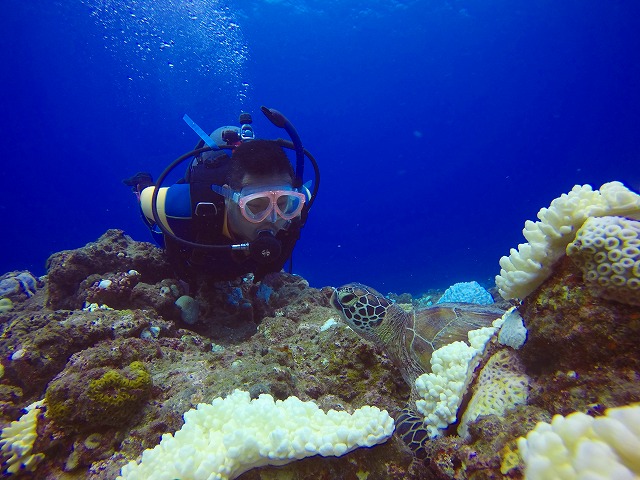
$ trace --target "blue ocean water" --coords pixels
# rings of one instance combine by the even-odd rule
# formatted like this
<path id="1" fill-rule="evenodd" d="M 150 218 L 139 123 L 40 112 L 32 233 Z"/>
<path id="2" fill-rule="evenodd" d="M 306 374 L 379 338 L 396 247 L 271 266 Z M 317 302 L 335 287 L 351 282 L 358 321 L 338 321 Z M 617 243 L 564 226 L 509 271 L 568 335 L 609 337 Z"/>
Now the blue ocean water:
<path id="1" fill-rule="evenodd" d="M 319 161 L 322 174 L 321 189 L 294 255 L 294 270 L 317 287 L 360 281 L 383 291 L 418 293 L 468 280 L 491 287 L 500 257 L 521 242 L 524 221 L 574 185 L 619 180 L 637 191 L 640 185 L 640 2 L 619 0 L 461 1 L 251 0 L 240 1 L 114 0 L 8 1 L 3 4 L 3 71 L 0 81 L 3 108 L 0 273 L 21 268 L 43 275 L 47 257 L 53 252 L 82 246 L 111 228 L 121 228 L 137 240 L 150 240 L 134 198 L 120 180 L 144 169 L 158 176 L 169 162 L 193 147 L 198 139 L 181 118 L 186 112 L 206 130 L 235 123 L 241 110 L 253 113 L 257 135 L 266 139 L 285 135 L 261 117 L 261 104 L 280 110 L 295 124 L 306 146 Z"/>

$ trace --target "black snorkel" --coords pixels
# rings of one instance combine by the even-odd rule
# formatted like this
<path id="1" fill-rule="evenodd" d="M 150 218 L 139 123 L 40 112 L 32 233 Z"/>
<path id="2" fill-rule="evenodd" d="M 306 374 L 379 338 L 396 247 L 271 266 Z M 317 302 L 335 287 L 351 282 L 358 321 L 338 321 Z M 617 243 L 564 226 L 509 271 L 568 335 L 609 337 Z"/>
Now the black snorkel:
<path id="1" fill-rule="evenodd" d="M 158 178 L 153 191 L 151 201 L 151 206 L 154 222 L 163 234 L 178 243 L 193 248 L 215 250 L 225 249 L 232 250 L 248 250 L 251 256 L 260 263 L 269 263 L 280 256 L 281 249 L 280 241 L 272 234 L 259 234 L 257 239 L 251 242 L 236 244 L 213 245 L 194 242 L 178 237 L 163 224 L 159 216 L 157 202 L 158 195 L 163 182 L 166 178 L 175 168 L 186 160 L 212 150 L 233 150 L 235 145 L 218 145 L 197 125 L 186 114 L 184 120 L 202 139 L 194 149 L 180 156 L 170 164 L 166 168 Z M 308 158 L 313 166 L 315 177 L 309 199 L 304 206 L 301 218 L 301 226 L 303 226 L 308 212 L 316 197 L 319 188 L 320 176 L 319 168 L 315 159 L 303 146 L 297 131 L 286 117 L 276 110 L 262 106 L 261 110 L 274 125 L 285 130 L 290 137 L 291 141 L 280 139 L 276 140 L 281 147 L 294 150 L 296 155 L 296 164 L 295 175 L 300 188 L 303 184 L 304 156 Z M 241 122 L 246 122 L 246 117 L 241 116 Z M 248 140 L 252 138 L 242 138 Z"/>
<path id="2" fill-rule="evenodd" d="M 296 156 L 296 166 L 295 173 L 301 184 L 302 184 L 304 165 L 304 155 L 305 157 L 304 149 L 302 142 L 296 130 L 289 120 L 281 113 L 279 111 L 262 106 L 261 110 L 266 117 L 277 127 L 285 129 L 293 143 Z"/>

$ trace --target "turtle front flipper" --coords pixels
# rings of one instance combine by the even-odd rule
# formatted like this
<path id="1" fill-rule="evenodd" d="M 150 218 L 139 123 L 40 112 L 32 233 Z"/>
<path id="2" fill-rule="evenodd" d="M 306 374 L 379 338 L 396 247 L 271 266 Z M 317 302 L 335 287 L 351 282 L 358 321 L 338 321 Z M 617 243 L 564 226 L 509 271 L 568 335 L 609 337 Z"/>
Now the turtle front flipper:
<path id="1" fill-rule="evenodd" d="M 412 451 L 415 456 L 420 459 L 425 459 L 427 455 L 424 444 L 429 440 L 428 432 L 424 425 L 424 418 L 407 406 L 403 409 L 401 414 L 396 420 L 396 432 L 405 443 Z"/>

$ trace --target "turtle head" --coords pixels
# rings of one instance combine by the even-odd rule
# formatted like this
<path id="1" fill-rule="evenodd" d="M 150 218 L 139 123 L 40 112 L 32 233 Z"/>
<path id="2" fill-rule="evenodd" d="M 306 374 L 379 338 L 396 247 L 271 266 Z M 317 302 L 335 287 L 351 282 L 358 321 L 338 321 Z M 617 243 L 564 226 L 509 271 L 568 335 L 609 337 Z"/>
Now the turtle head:
<path id="1" fill-rule="evenodd" d="M 372 288 L 358 283 L 350 283 L 334 290 L 331 299 L 331 305 L 339 311 L 343 320 L 360 335 L 367 339 L 376 342 L 382 340 L 376 330 L 383 322 L 388 309 L 394 304 Z"/>

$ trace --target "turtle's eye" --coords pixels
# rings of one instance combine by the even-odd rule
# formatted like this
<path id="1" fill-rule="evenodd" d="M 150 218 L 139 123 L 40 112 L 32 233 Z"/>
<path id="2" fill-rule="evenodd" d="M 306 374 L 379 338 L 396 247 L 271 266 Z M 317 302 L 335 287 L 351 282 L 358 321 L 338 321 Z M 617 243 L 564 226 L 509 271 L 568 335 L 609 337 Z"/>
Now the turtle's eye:
<path id="1" fill-rule="evenodd" d="M 349 306 L 353 305 L 357 300 L 357 297 L 352 293 L 343 293 L 340 298 L 340 302 L 344 305 Z"/>

